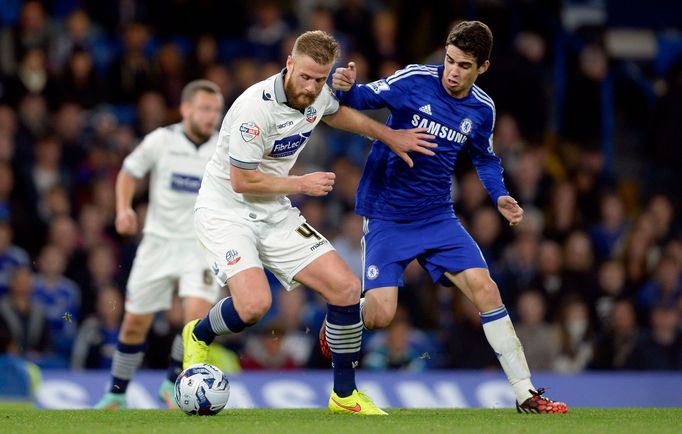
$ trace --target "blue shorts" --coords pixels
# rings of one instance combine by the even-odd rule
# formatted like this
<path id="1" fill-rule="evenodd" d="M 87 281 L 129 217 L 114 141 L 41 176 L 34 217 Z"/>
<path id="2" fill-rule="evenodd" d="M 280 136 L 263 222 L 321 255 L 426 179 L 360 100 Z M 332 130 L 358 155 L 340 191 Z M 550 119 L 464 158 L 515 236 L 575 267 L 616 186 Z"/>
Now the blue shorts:
<path id="1" fill-rule="evenodd" d="M 381 287 L 402 286 L 404 270 L 412 260 L 417 259 L 420 264 L 430 275 L 434 282 L 449 286 L 454 286 L 443 273 L 448 272 L 454 273 L 471 268 L 487 268 L 487 264 L 477 244 L 455 216 L 445 216 L 439 215 L 425 220 L 410 222 L 402 222 L 365 218 L 364 231 L 362 242 L 364 255 L 363 260 L 363 291 Z"/>

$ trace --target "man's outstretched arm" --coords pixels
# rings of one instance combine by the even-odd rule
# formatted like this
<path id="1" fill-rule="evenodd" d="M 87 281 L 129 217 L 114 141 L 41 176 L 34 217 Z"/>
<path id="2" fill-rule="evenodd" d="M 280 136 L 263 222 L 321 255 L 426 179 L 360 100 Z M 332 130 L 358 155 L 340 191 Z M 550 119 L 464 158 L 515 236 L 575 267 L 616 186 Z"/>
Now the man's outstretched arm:
<path id="1" fill-rule="evenodd" d="M 355 110 L 345 106 L 340 106 L 339 110 L 334 114 L 325 116 L 323 120 L 332 127 L 352 132 L 372 138 L 377 139 L 384 143 L 395 153 L 408 164 L 409 167 L 413 167 L 413 162 L 408 153 L 411 152 L 417 152 L 431 156 L 435 154 L 430 148 L 437 148 L 437 143 L 426 141 L 435 137 L 425 133 L 426 128 L 420 128 L 405 130 L 394 130 L 366 116 Z"/>

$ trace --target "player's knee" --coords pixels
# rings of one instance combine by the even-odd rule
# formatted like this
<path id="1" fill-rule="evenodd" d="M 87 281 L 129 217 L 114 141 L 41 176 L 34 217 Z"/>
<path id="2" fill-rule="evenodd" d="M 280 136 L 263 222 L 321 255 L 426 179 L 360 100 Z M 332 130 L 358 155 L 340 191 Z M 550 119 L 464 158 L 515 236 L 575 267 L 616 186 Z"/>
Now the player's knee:
<path id="1" fill-rule="evenodd" d="M 329 301 L 333 304 L 347 306 L 359 303 L 361 290 L 360 281 L 355 276 L 351 275 L 341 281 L 335 286 L 334 297 L 336 301 Z"/>
<path id="2" fill-rule="evenodd" d="M 495 282 L 491 279 L 485 279 L 476 286 L 475 297 L 478 307 L 484 310 L 495 308 L 500 306 L 502 302 L 499 290 Z"/>
<path id="3" fill-rule="evenodd" d="M 271 300 L 265 299 L 255 299 L 245 303 L 244 303 L 238 311 L 238 313 L 243 322 L 250 325 L 255 324 L 259 320 L 267 313 L 271 306 Z"/>
<path id="4" fill-rule="evenodd" d="M 372 329 L 380 329 L 388 327 L 391 323 L 394 317 L 395 313 L 395 309 L 391 308 L 391 307 L 384 304 L 379 304 L 376 308 L 373 316 L 373 320 Z"/>
<path id="5" fill-rule="evenodd" d="M 119 338 L 122 342 L 130 344 L 138 343 L 144 341 L 147 332 L 146 327 L 146 322 L 144 319 L 134 316 L 130 316 L 126 315 L 120 329 Z"/>

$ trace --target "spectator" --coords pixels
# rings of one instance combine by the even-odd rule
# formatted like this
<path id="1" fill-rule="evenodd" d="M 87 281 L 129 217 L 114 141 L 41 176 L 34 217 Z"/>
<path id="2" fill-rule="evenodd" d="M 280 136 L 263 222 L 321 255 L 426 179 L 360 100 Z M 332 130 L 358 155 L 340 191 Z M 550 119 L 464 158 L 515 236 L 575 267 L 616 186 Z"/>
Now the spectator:
<path id="1" fill-rule="evenodd" d="M 590 228 L 589 232 L 596 260 L 600 262 L 607 259 L 613 258 L 623 240 L 627 230 L 627 223 L 623 204 L 620 198 L 613 193 L 603 195 L 600 202 L 601 216 L 601 220 Z"/>
<path id="2" fill-rule="evenodd" d="M 13 74 L 17 68 L 17 60 L 23 57 L 26 52 L 31 49 L 37 49 L 47 53 L 56 36 L 52 24 L 48 18 L 42 2 L 37 0 L 29 0 L 24 2 L 21 8 L 19 21 L 15 26 L 9 27 L 5 27 L 0 34 L 0 74 L 4 73 L 7 75 Z"/>
<path id="3" fill-rule="evenodd" d="M 60 78 L 57 83 L 59 96 L 59 101 L 75 103 L 86 109 L 91 109 L 104 100 L 105 96 L 106 87 L 100 80 L 94 69 L 92 54 L 84 48 L 78 46 L 73 49 L 68 57 L 63 71 Z"/>
<path id="4" fill-rule="evenodd" d="M 544 320 L 546 312 L 546 303 L 541 293 L 536 290 L 526 290 L 519 296 L 516 308 L 519 321 L 515 326 L 519 339 L 523 345 L 529 368 L 533 370 L 547 371 L 553 368 L 560 350 L 559 345 L 560 341 L 558 330 Z"/>
<path id="5" fill-rule="evenodd" d="M 289 26 L 282 16 L 282 12 L 276 2 L 271 0 L 263 0 L 257 3 L 253 12 L 254 22 L 247 30 L 246 35 L 248 41 L 252 46 L 253 51 L 252 56 L 259 60 L 277 60 L 277 54 L 282 43 L 285 38 L 290 32 Z"/>
<path id="6" fill-rule="evenodd" d="M 96 313 L 85 320 L 80 327 L 73 346 L 71 361 L 71 368 L 79 370 L 86 369 L 110 369 L 113 355 L 116 349 L 118 330 L 123 310 L 123 298 L 120 290 L 114 285 L 104 285 L 97 294 L 96 307 Z"/>
<path id="7" fill-rule="evenodd" d="M 194 80 L 208 77 L 206 76 L 211 68 L 219 66 L 219 54 L 218 43 L 213 35 L 207 33 L 199 36 L 197 40 L 192 61 L 188 63 L 189 73 L 190 79 Z M 221 83 L 214 80 L 210 80 L 216 83 L 223 92 L 225 92 L 225 87 Z"/>
<path id="8" fill-rule="evenodd" d="M 476 369 L 495 370 L 499 369 L 497 358 L 485 338 L 478 311 L 471 303 L 462 296 L 458 294 L 457 298 L 459 314 L 455 315 L 455 322 L 450 330 L 446 330 L 447 336 L 443 347 L 448 349 L 449 362 L 447 367 L 455 369 Z"/>
<path id="9" fill-rule="evenodd" d="M 368 340 L 366 353 L 362 360 L 362 366 L 366 369 L 377 371 L 389 370 L 422 371 L 426 369 L 430 355 L 427 349 L 426 337 L 421 331 L 414 329 L 407 318 L 403 314 L 402 318 L 397 316 L 387 328 L 376 333 Z"/>
<path id="10" fill-rule="evenodd" d="M 639 370 L 661 370 L 678 371 L 682 370 L 682 335 L 678 313 L 673 305 L 660 304 L 653 307 L 650 314 L 650 330 L 641 336 L 632 354 L 630 367 Z"/>
<path id="11" fill-rule="evenodd" d="M 66 259 L 58 246 L 48 244 L 42 249 L 37 261 L 39 274 L 34 277 L 34 292 L 33 297 L 34 303 L 40 307 L 45 314 L 53 351 L 57 357 L 62 359 L 63 367 L 67 367 L 71 356 L 71 352 L 81 318 L 80 313 L 80 290 L 75 283 L 63 275 L 66 267 Z"/>
<path id="12" fill-rule="evenodd" d="M 181 94 L 183 89 L 187 82 L 188 76 L 187 69 L 184 56 L 179 47 L 173 43 L 165 43 L 159 49 L 156 54 L 154 68 L 154 72 L 152 78 L 157 88 L 161 94 L 165 96 L 165 104 L 169 107 L 179 107 L 181 102 Z"/>
<path id="13" fill-rule="evenodd" d="M 122 104 L 134 104 L 144 92 L 153 87 L 152 68 L 150 61 L 144 52 L 149 36 L 148 28 L 140 23 L 130 23 L 123 31 L 123 50 L 120 56 L 111 63 L 108 82 L 112 89 L 117 90 L 111 95 L 114 102 Z"/>
<path id="14" fill-rule="evenodd" d="M 589 237 L 583 231 L 574 231 L 567 237 L 564 247 L 564 271 L 562 279 L 562 292 L 565 294 L 574 294 L 579 295 L 591 303 L 597 296 L 596 291 L 596 280 L 593 269 L 594 265 L 593 252 Z"/>
<path id="15" fill-rule="evenodd" d="M 22 248 L 12 244 L 13 231 L 8 221 L 0 220 L 0 298 L 7 293 L 10 285 L 10 281 L 15 270 L 19 268 L 25 268 L 30 266 L 28 254 Z"/>
<path id="16" fill-rule="evenodd" d="M 0 318 L 0 370 L 4 376 L 3 380 L 0 384 L 0 399 L 3 403 L 15 401 L 24 402 L 28 402 L 33 399 L 38 386 L 40 382 L 40 369 L 35 365 L 18 356 L 17 355 L 17 347 L 13 340 L 8 328 Z"/>
<path id="17" fill-rule="evenodd" d="M 304 365 L 299 363 L 295 357 L 293 352 L 294 348 L 287 344 L 287 330 L 278 322 L 270 322 L 262 327 L 259 332 L 247 336 L 243 354 L 240 360 L 241 367 L 245 370 L 261 370 L 265 369 L 286 370 L 301 369 Z"/>
<path id="18" fill-rule="evenodd" d="M 644 284 L 639 290 L 637 296 L 637 300 L 638 306 L 646 311 L 655 305 L 663 303 L 664 304 L 673 305 L 678 297 L 682 296 L 682 268 L 674 258 L 668 257 L 663 257 L 658 264 L 654 277 Z"/>
<path id="19" fill-rule="evenodd" d="M 503 277 L 500 283 L 500 290 L 504 301 L 514 306 L 520 293 L 527 288 L 536 277 L 539 247 L 537 237 L 530 233 L 519 232 L 513 243 L 508 247 L 504 253 L 503 264 Z"/>
<path id="20" fill-rule="evenodd" d="M 630 368 L 630 360 L 638 340 L 639 334 L 634 306 L 628 299 L 620 299 L 614 304 L 611 314 L 609 325 L 596 339 L 594 345 L 594 355 L 592 363 L 590 366 L 594 369 L 605 370 L 621 370 Z"/>
<path id="21" fill-rule="evenodd" d="M 0 299 L 0 321 L 6 325 L 14 341 L 19 346 L 19 354 L 34 362 L 39 363 L 48 356 L 50 350 L 49 331 L 45 316 L 41 308 L 32 302 L 34 290 L 33 277 L 31 270 L 26 267 L 17 267 L 12 274 L 8 295 Z"/>
<path id="22" fill-rule="evenodd" d="M 556 318 L 556 309 L 559 304 L 559 300 L 563 293 L 564 276 L 563 275 L 563 254 L 560 244 L 551 240 L 545 240 L 540 243 L 538 257 L 538 269 L 535 277 L 530 284 L 530 287 L 537 288 L 544 296 L 548 302 L 548 310 L 549 318 Z"/>
<path id="23" fill-rule="evenodd" d="M 502 231 L 500 215 L 497 211 L 490 207 L 482 207 L 473 214 L 470 228 L 472 237 L 475 239 L 480 248 L 483 255 L 491 270 L 491 274 L 495 275 L 498 271 L 498 264 L 502 255 L 501 251 L 502 247 L 501 233 Z"/>
<path id="24" fill-rule="evenodd" d="M 562 243 L 571 231 L 577 228 L 580 218 L 576 202 L 576 187 L 571 183 L 567 181 L 555 186 L 551 197 L 546 219 L 547 224 L 546 234 L 549 238 Z"/>
<path id="25" fill-rule="evenodd" d="M 559 315 L 560 347 L 560 351 L 554 363 L 553 370 L 566 373 L 575 373 L 583 371 L 592 360 L 593 350 L 592 344 L 593 340 L 593 328 L 590 316 L 590 311 L 587 305 L 581 298 L 568 296 L 561 304 L 561 309 Z"/>
<path id="26" fill-rule="evenodd" d="M 360 279 L 363 273 L 363 253 L 362 248 L 363 226 L 363 218 L 353 213 L 345 213 L 342 219 L 341 226 L 341 233 L 334 238 L 333 243 L 337 252 L 350 268 L 353 273 Z"/>
<path id="27" fill-rule="evenodd" d="M 614 260 L 604 262 L 599 268 L 598 273 L 598 286 L 599 290 L 595 305 L 595 309 L 600 329 L 609 326 L 609 321 L 614 304 L 617 299 L 624 296 L 630 295 L 625 285 L 625 270 L 621 262 Z"/>

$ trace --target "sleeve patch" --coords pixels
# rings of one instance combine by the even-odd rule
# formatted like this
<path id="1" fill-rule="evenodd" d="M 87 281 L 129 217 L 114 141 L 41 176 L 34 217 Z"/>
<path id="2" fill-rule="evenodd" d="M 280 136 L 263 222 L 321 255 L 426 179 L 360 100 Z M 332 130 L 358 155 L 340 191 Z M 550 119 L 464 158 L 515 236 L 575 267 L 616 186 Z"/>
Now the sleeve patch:
<path id="1" fill-rule="evenodd" d="M 257 137 L 260 136 L 261 132 L 260 128 L 253 122 L 245 122 L 240 125 L 239 130 L 242 138 L 245 142 L 249 142 L 253 140 Z"/>
<path id="2" fill-rule="evenodd" d="M 366 84 L 374 91 L 375 94 L 379 94 L 383 91 L 390 91 L 390 87 L 388 83 L 384 80 L 379 80 L 374 82 Z"/>

